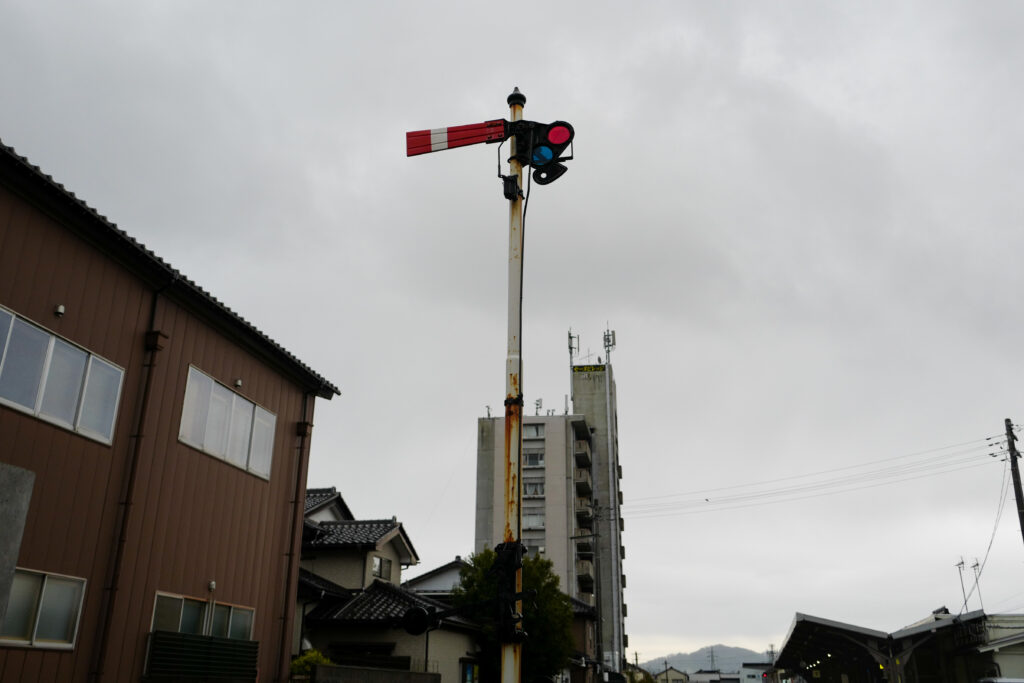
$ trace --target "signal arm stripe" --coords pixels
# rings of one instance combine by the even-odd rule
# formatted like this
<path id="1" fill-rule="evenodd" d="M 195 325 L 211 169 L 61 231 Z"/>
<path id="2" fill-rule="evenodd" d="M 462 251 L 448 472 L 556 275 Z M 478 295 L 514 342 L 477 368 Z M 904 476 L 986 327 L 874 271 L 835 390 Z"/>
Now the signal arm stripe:
<path id="1" fill-rule="evenodd" d="M 431 151 L 438 151 L 448 149 L 448 128 L 441 128 L 439 129 L 431 129 L 430 133 Z"/>

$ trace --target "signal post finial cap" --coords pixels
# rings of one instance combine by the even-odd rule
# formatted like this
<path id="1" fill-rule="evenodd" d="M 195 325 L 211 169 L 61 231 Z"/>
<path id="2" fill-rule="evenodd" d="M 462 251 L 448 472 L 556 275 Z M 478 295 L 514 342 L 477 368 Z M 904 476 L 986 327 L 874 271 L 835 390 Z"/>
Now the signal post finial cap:
<path id="1" fill-rule="evenodd" d="M 526 97 L 519 91 L 518 87 L 514 87 L 514 91 L 507 97 L 507 102 L 510 107 L 515 105 L 524 106 L 526 102 Z"/>

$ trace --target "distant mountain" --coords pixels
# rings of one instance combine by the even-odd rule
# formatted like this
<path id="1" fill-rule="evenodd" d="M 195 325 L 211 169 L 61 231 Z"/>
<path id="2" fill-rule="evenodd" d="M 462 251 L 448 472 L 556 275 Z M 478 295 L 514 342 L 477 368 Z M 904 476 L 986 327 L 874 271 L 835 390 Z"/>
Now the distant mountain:
<path id="1" fill-rule="evenodd" d="M 653 674 L 664 671 L 666 667 L 666 659 L 669 666 L 681 671 L 693 673 L 699 670 L 709 670 L 713 668 L 725 673 L 735 673 L 739 671 L 742 663 L 756 663 L 768 661 L 768 656 L 766 652 L 757 652 L 744 648 L 715 645 L 702 648 L 692 653 L 680 653 L 672 654 L 640 663 L 641 667 Z M 712 667 L 712 650 L 714 657 L 714 664 Z"/>

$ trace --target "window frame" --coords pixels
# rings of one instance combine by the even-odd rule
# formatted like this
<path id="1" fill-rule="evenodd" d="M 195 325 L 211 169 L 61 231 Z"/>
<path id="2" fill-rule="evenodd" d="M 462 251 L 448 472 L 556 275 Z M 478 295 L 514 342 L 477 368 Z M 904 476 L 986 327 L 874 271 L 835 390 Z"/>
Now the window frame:
<path id="1" fill-rule="evenodd" d="M 181 405 L 178 439 L 180 443 L 269 482 L 274 460 L 274 443 L 276 438 L 277 414 L 218 381 L 212 376 L 191 363 L 187 369 L 185 393 Z M 241 463 L 236 450 L 239 425 L 233 423 L 239 415 L 238 407 L 248 410 L 248 428 L 244 437 L 247 441 L 244 454 L 245 462 Z M 218 409 L 223 413 L 221 434 L 211 434 L 211 425 L 215 431 L 219 428 L 211 423 L 211 416 L 215 417 Z M 266 443 L 267 453 L 256 450 L 259 444 Z M 217 403 L 230 397 L 230 404 Z M 193 372 L 198 379 L 193 385 Z"/>
<path id="2" fill-rule="evenodd" d="M 393 563 L 391 559 L 378 555 L 373 555 L 371 565 L 371 576 L 390 582 L 392 582 Z M 385 568 L 387 571 L 387 576 L 384 575 Z"/>
<path id="3" fill-rule="evenodd" d="M 541 478 L 534 479 L 523 479 L 523 496 L 529 498 L 543 498 L 546 494 L 546 486 L 545 479 Z"/>
<path id="4" fill-rule="evenodd" d="M 532 529 L 541 530 L 546 529 L 546 512 L 544 508 L 530 508 L 522 511 L 522 529 Z M 528 517 L 531 518 L 531 523 L 526 522 Z M 538 525 L 536 521 L 540 522 Z"/>
<path id="5" fill-rule="evenodd" d="M 523 439 L 545 439 L 545 423 L 532 423 L 523 425 Z"/>
<path id="6" fill-rule="evenodd" d="M 0 378 L 3 373 L 10 351 L 10 342 L 15 330 L 15 325 L 19 322 L 46 336 L 46 340 L 38 375 L 35 379 L 34 398 L 31 406 L 13 399 L 0 396 L 0 404 L 29 415 L 48 423 L 100 443 L 111 445 L 116 429 L 118 413 L 124 390 L 125 369 L 117 364 L 5 307 L 0 306 L 0 313 L 11 316 L 5 328 L 0 328 Z M 78 383 L 72 418 L 70 422 L 60 415 L 45 412 L 44 406 L 47 400 L 47 389 L 63 389 L 59 386 L 51 387 L 49 383 L 54 365 L 54 354 L 60 344 L 84 355 L 84 363 Z M 91 425 L 82 424 L 87 414 L 86 404 L 94 372 L 94 363 L 105 365 L 117 374 L 117 387 L 111 403 L 102 403 L 110 408 L 109 435 L 94 430 Z"/>
<path id="7" fill-rule="evenodd" d="M 20 647 L 36 649 L 67 650 L 73 650 L 76 646 L 81 624 L 81 620 L 87 585 L 87 579 L 80 577 L 51 572 L 15 567 L 15 575 L 20 573 L 41 577 L 42 581 L 34 600 L 31 625 L 31 633 L 28 638 L 16 638 L 8 636 L 0 636 L 0 647 Z M 71 634 L 71 639 L 67 641 L 44 639 L 38 637 L 40 617 L 46 595 L 47 582 L 51 579 L 75 582 L 78 586 L 77 605 L 73 605 L 73 623 L 69 623 Z"/>
<path id="8" fill-rule="evenodd" d="M 218 601 L 164 591 L 156 591 L 153 604 L 149 632 L 155 632 L 157 609 L 160 598 L 176 600 L 180 601 L 182 607 L 178 614 L 178 626 L 174 633 L 187 633 L 200 636 L 252 641 L 255 630 L 255 608 L 250 606 Z M 184 611 L 184 605 L 186 601 L 201 603 L 203 608 L 199 634 L 180 630 Z M 236 611 L 249 613 L 248 637 L 243 639 L 231 636 L 233 621 Z M 217 635 L 213 633 L 216 609 L 220 607 L 229 609 L 226 636 Z M 168 629 L 159 629 L 166 632 Z"/>
<path id="9" fill-rule="evenodd" d="M 524 448 L 522 456 L 523 460 L 523 467 L 541 468 L 545 467 L 545 451 L 542 449 L 530 449 L 528 450 Z M 530 462 L 531 456 L 535 456 L 536 462 Z"/>

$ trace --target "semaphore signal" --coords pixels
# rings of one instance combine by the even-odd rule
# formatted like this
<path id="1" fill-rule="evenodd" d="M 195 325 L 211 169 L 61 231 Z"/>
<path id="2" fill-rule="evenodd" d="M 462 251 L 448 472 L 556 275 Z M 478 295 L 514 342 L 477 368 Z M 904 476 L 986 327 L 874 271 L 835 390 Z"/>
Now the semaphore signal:
<path id="1" fill-rule="evenodd" d="M 534 167 L 533 180 L 539 184 L 549 184 L 564 174 L 567 169 L 561 162 L 572 159 L 572 155 L 562 156 L 566 149 L 572 144 L 574 133 L 572 125 L 564 121 L 557 121 L 547 124 L 521 120 L 512 122 L 500 119 L 480 123 L 407 132 L 407 157 L 482 143 L 502 142 L 515 135 L 517 144 L 516 151 L 513 157 L 523 165 Z"/>

